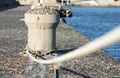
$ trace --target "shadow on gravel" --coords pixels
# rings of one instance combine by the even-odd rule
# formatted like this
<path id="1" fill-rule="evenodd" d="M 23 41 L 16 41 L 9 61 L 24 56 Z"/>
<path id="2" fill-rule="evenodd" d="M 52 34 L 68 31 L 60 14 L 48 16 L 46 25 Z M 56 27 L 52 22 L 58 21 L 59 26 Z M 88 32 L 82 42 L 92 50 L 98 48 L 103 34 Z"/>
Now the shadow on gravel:
<path id="1" fill-rule="evenodd" d="M 2 11 L 10 9 L 15 8 L 19 6 L 20 6 L 19 2 L 18 2 L 15 0 L 0 0 L 0 11 Z"/>
<path id="2" fill-rule="evenodd" d="M 86 76 L 75 71 L 70 69 L 64 68 L 66 67 L 61 67 L 61 69 L 68 72 L 81 77 L 84 78 L 92 78 L 87 76 Z M 74 49 L 59 50 L 58 53 L 58 54 L 62 55 L 70 52 L 76 49 L 75 47 Z"/>
<path id="3" fill-rule="evenodd" d="M 58 50 L 57 53 L 61 55 L 68 53 L 76 49 L 75 47 L 74 49 L 70 49 L 62 50 Z"/>
<path id="4" fill-rule="evenodd" d="M 66 67 L 61 67 L 62 70 L 69 72 L 75 75 L 77 75 L 84 78 L 91 78 L 87 76 L 86 76 L 75 71 L 70 69 L 64 68 Z"/>
<path id="5" fill-rule="evenodd" d="M 5 10 L 12 9 L 17 7 L 19 6 L 10 6 L 8 7 L 0 7 L 0 12 Z"/>

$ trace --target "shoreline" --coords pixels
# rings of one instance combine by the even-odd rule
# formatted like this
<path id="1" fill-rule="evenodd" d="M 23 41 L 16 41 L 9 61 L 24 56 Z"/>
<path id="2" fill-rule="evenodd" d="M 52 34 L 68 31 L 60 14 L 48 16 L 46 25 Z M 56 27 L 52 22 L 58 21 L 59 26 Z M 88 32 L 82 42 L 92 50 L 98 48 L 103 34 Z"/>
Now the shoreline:
<path id="1" fill-rule="evenodd" d="M 75 5 L 73 4 L 70 6 L 75 7 L 118 7 L 119 9 L 120 5 L 118 6 L 106 5 L 108 6 L 104 5 L 106 6 L 98 6 L 86 5 Z"/>
<path id="2" fill-rule="evenodd" d="M 97 7 L 95 8 L 99 7 L 97 8 L 102 7 L 100 8 L 104 7 L 102 8 L 106 7 L 104 8 L 108 7 L 106 8 L 112 8 L 112 7 L 116 8 L 120 8 L 120 4 L 119 6 L 108 5 L 102 6 L 96 6 L 92 5 L 94 6 L 90 5 L 81 5 L 71 4 L 70 8 L 71 7 Z M 7 4 L 3 5 L 0 5 L 0 9 L 2 9 L 6 8 L 4 9 L 14 7 L 27 6 L 32 6 L 30 5 L 21 5 L 17 4 L 13 5 L 7 5 L 9 4 L 5 5 Z M 69 6 L 68 5 L 68 7 L 69 7 Z"/>

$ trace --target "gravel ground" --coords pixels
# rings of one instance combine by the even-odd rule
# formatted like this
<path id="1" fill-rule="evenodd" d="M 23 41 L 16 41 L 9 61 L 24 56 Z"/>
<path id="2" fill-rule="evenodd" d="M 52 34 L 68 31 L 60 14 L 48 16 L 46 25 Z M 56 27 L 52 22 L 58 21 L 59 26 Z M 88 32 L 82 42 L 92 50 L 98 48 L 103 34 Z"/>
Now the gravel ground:
<path id="1" fill-rule="evenodd" d="M 25 47 L 27 43 L 27 28 L 24 23 L 25 22 L 20 22 L 19 19 L 23 18 L 25 13 L 29 7 L 30 6 L 21 6 L 19 7 L 0 11 L 0 58 L 0 78 L 40 78 L 39 76 L 41 72 L 37 63 L 31 63 L 29 59 L 27 57 L 23 57 L 18 54 L 25 48 Z M 63 63 L 60 69 L 60 78 L 120 78 L 120 63 L 115 61 L 102 51 L 98 51 L 98 52 L 92 54 L 85 57 L 79 58 L 69 61 Z M 57 28 L 57 47 L 59 51 L 59 52 L 63 54 L 72 50 L 85 44 L 90 41 L 87 38 L 81 34 L 68 26 L 66 24 L 60 23 L 58 27 Z M 47 68 L 46 77 L 44 78 L 54 78 L 53 75 L 53 69 L 48 66 Z"/>

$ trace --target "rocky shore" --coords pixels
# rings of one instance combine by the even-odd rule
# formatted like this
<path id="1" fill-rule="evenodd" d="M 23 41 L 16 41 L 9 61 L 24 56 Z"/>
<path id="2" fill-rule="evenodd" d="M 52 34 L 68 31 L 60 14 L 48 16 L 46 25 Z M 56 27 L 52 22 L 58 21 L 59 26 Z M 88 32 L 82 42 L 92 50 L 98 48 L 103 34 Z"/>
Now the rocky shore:
<path id="1" fill-rule="evenodd" d="M 72 0 L 71 3 L 72 5 L 77 6 L 88 6 L 86 7 L 90 6 L 94 7 L 92 6 L 97 7 L 120 7 L 120 0 L 103 0 L 105 1 L 101 0 L 86 0 L 88 1 L 80 0 Z"/>
<path id="2" fill-rule="evenodd" d="M 29 59 L 27 57 L 23 57 L 18 54 L 25 48 L 25 47 L 27 43 L 27 28 L 24 22 L 20 22 L 19 20 L 24 17 L 24 13 L 28 10 L 29 6 L 21 6 L 13 9 L 5 10 L 0 11 L 0 78 L 39 78 L 41 72 L 39 69 L 39 65 L 35 63 L 31 63 Z M 118 62 L 117 62 L 110 57 L 103 51 L 100 50 L 95 53 L 92 54 L 85 57 L 79 58 L 74 59 L 63 63 L 60 69 L 60 78 L 120 78 L 120 63 Z M 73 29 L 69 26 L 61 22 L 57 28 L 57 47 L 59 51 L 57 51 L 63 54 L 81 46 L 89 42 L 89 40 L 83 35 Z M 46 73 L 46 77 L 44 78 L 54 78 L 53 75 L 53 69 L 49 68 L 48 68 Z"/>
<path id="3" fill-rule="evenodd" d="M 97 4 L 93 5 L 95 4 L 83 3 L 84 4 L 80 3 L 82 4 L 71 4 L 72 6 L 83 7 L 120 7 L 120 3 L 115 3 L 107 5 L 97 5 L 99 4 L 95 5 Z"/>

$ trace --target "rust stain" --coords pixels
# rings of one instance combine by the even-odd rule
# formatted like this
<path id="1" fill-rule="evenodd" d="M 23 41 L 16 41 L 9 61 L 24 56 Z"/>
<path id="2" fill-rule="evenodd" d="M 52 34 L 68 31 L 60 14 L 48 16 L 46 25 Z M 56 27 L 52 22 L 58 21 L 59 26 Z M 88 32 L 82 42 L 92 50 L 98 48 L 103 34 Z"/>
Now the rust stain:
<path id="1" fill-rule="evenodd" d="M 38 16 L 36 20 L 37 28 L 40 28 L 40 17 Z"/>
<path id="2" fill-rule="evenodd" d="M 40 19 L 38 16 L 37 18 L 38 22 Z"/>

